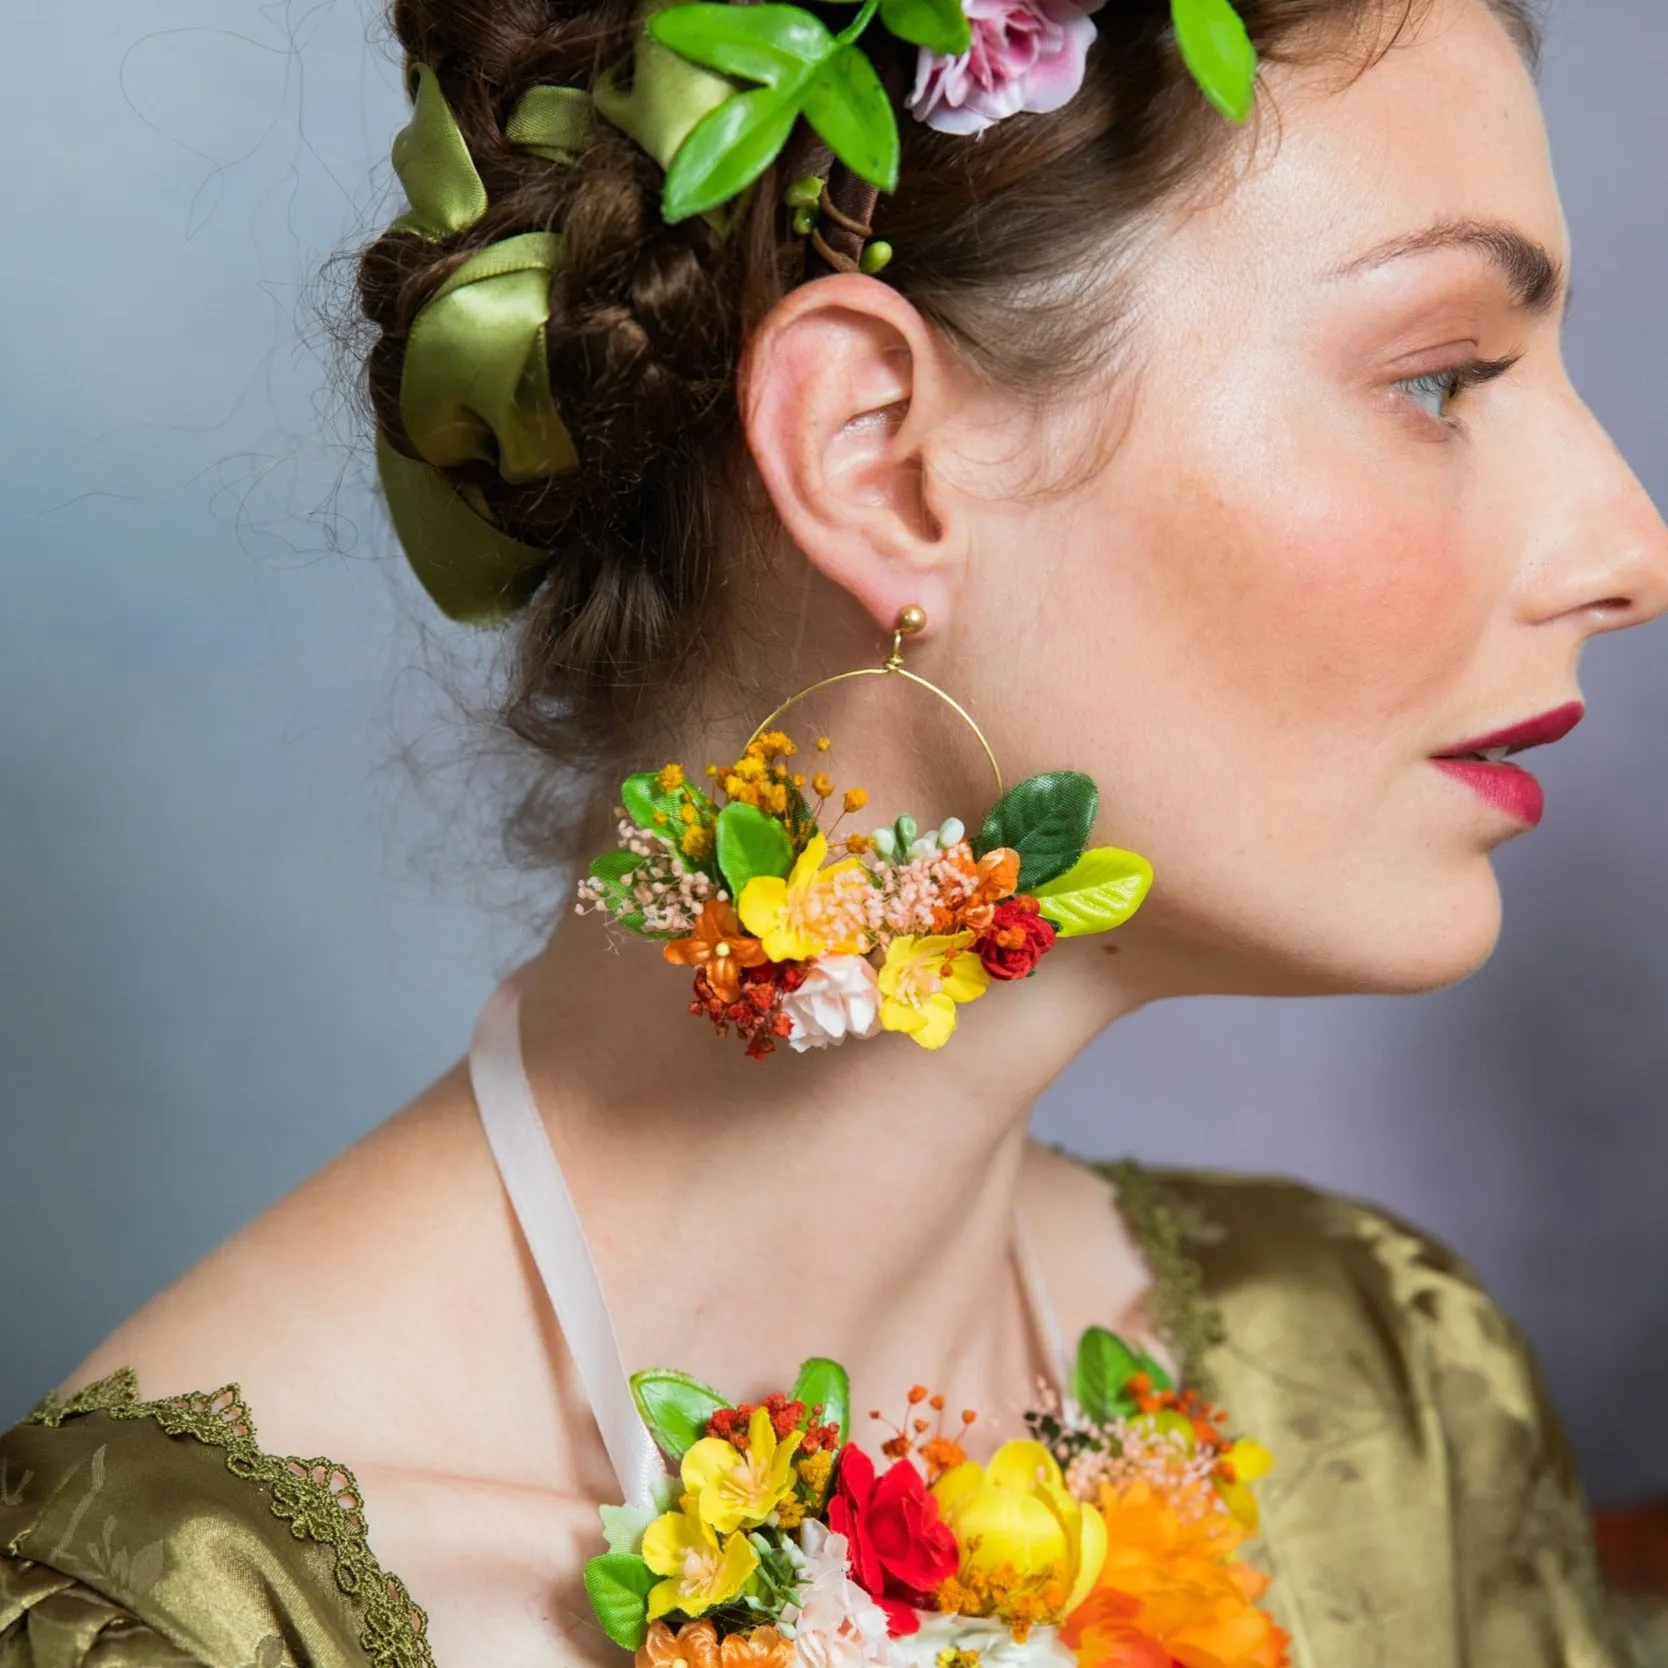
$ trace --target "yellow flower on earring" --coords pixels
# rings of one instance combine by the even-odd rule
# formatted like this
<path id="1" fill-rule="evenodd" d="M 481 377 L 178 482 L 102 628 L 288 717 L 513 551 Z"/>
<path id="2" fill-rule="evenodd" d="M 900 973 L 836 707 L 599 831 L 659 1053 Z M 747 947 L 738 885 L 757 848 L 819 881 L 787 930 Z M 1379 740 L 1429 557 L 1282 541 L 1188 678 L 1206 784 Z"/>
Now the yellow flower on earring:
<path id="1" fill-rule="evenodd" d="M 842 858 L 824 870 L 821 866 L 829 848 L 826 837 L 819 832 L 807 843 L 786 879 L 758 875 L 748 881 L 737 901 L 737 912 L 747 931 L 762 941 L 766 955 L 774 962 L 805 961 L 824 953 L 862 954 L 868 947 L 860 916 L 852 905 L 871 890 L 866 872 L 855 857 Z"/>
<path id="2" fill-rule="evenodd" d="M 907 1034 L 923 1048 L 938 1049 L 956 1029 L 958 1005 L 976 1000 L 989 989 L 990 975 L 969 948 L 975 935 L 967 932 L 945 936 L 901 936 L 891 940 L 878 980 L 883 999 L 879 1015 L 883 1029 Z"/>

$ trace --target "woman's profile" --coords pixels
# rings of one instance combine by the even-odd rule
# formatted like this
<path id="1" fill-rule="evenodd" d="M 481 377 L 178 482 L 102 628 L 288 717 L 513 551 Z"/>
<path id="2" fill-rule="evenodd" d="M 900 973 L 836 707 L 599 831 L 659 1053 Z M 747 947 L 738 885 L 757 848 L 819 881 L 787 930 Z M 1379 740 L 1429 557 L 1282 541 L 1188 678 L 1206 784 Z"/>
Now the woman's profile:
<path id="1" fill-rule="evenodd" d="M 1491 854 L 1541 819 L 1529 760 L 1581 721 L 1580 650 L 1668 608 L 1668 529 L 1565 375 L 1559 346 L 1570 253 L 1532 79 L 1539 34 L 1523 0 L 820 0 L 813 6 L 551 0 L 394 0 L 414 110 L 393 151 L 408 205 L 359 262 L 369 400 L 393 527 L 438 609 L 504 635 L 503 728 L 540 763 L 511 837 L 589 875 L 542 950 L 498 987 L 456 1067 L 133 1316 L 0 1444 L 0 1665 L 411 1668 L 638 1662 L 642 1668 L 1229 1668 L 1623 1664 L 1568 1451 L 1523 1340 L 1450 1252 L 1383 1211 L 1281 1180 L 1084 1164 L 1027 1137 L 1031 1103 L 1107 1024 L 1166 996 L 1428 991 L 1480 967 L 1501 924 Z"/>

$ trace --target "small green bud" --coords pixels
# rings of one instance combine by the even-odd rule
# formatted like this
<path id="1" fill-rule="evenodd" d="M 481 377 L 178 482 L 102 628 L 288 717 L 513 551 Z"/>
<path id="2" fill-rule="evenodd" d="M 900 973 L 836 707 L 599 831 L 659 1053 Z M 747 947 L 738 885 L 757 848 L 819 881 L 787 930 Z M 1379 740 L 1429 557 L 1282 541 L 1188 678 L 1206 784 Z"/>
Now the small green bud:
<path id="1" fill-rule="evenodd" d="M 818 218 L 818 209 L 813 205 L 806 205 L 795 208 L 792 223 L 794 232 L 799 235 L 808 234 L 816 225 Z"/>
<path id="2" fill-rule="evenodd" d="M 918 826 L 914 818 L 904 814 L 896 820 L 895 829 L 898 846 L 906 848 L 917 838 Z"/>
<path id="3" fill-rule="evenodd" d="M 875 830 L 872 836 L 875 851 L 883 860 L 891 861 L 897 850 L 896 832 L 890 827 L 883 827 Z"/>
<path id="4" fill-rule="evenodd" d="M 893 258 L 894 251 L 892 245 L 884 240 L 877 239 L 866 242 L 859 260 L 860 270 L 865 274 L 873 276 L 883 271 Z"/>
<path id="5" fill-rule="evenodd" d="M 784 201 L 791 206 L 800 207 L 816 205 L 820 200 L 823 182 L 819 176 L 811 175 L 796 179 L 787 186 L 784 192 Z"/>

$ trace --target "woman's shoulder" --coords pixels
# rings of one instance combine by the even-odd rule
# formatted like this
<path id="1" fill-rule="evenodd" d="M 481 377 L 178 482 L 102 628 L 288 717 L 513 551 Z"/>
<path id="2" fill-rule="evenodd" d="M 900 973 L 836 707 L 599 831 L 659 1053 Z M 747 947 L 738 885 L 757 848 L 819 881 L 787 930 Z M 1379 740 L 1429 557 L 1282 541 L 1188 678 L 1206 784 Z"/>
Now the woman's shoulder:
<path id="1" fill-rule="evenodd" d="M 121 1324 L 59 1388 L 65 1398 L 122 1368 L 132 1368 L 149 1396 L 170 1397 L 236 1381 L 260 1416 L 264 1436 L 282 1452 L 330 1452 L 360 1471 L 386 1466 L 444 1474 L 546 1473 L 556 1456 L 529 1454 L 525 1431 L 512 1455 L 497 1444 L 506 1423 L 493 1397 L 524 1399 L 530 1383 L 544 1389 L 552 1375 L 552 1339 L 525 1267 L 523 1249 L 461 1074 L 452 1074 L 286 1194 Z"/>
<path id="2" fill-rule="evenodd" d="M 487 1638 L 497 1662 L 555 1660 L 573 1608 L 549 1602 L 575 1522 L 592 1515 L 606 1458 L 568 1388 L 570 1367 L 478 1127 L 465 1080 L 442 1083 L 277 1203 L 120 1327 L 32 1416 L 0 1438 L 0 1663 L 11 1666 L 13 1638 L 94 1612 L 118 1631 L 150 1630 L 137 1662 L 199 1661 L 221 1668 L 417 1667 L 434 1651 L 461 1660 Z M 399 1570 L 429 1618 L 422 1617 L 390 1570 Z"/>
<path id="3" fill-rule="evenodd" d="M 1297 1659 L 1593 1665 L 1623 1662 L 1594 1556 L 1588 1516 L 1569 1450 L 1527 1342 L 1456 1253 L 1388 1209 L 1287 1178 L 1107 1166 L 1122 1207 L 1153 1260 L 1161 1322 L 1178 1331 L 1237 1428 L 1261 1439 L 1275 1455 L 1275 1472 L 1262 1486 L 1265 1554 L 1275 1573 L 1275 1601 L 1293 1638 L 1308 1643 Z"/>
<path id="4" fill-rule="evenodd" d="M 195 1663 L 241 1668 L 424 1668 L 433 1662 L 424 1639 L 424 1619 L 398 1579 L 384 1571 L 370 1551 L 359 1490 L 351 1473 L 327 1461 L 280 1458 L 263 1452 L 238 1389 L 141 1401 L 133 1372 L 122 1370 L 64 1400 L 48 1396 L 28 1419 L 0 1436 L 0 1660 L 26 1668 L 119 1660 L 154 1668 Z"/>

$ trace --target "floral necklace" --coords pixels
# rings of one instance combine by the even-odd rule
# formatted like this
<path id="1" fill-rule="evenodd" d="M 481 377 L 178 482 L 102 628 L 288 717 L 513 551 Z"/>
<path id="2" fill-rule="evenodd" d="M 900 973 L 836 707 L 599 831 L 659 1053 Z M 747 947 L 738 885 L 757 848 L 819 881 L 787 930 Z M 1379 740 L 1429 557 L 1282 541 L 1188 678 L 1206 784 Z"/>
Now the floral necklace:
<path id="1" fill-rule="evenodd" d="M 1003 1443 L 983 1465 L 968 1458 L 961 1441 L 977 1417 L 967 1409 L 946 1429 L 945 1399 L 917 1384 L 878 1450 L 886 1469 L 853 1440 L 847 1372 L 834 1360 L 807 1360 L 790 1391 L 735 1405 L 691 1376 L 662 1368 L 634 1374 L 630 1384 L 641 1418 L 678 1475 L 664 1479 L 655 1508 L 601 1507 L 607 1551 L 588 1561 L 584 1581 L 601 1628 L 643 1668 L 1202 1668 L 1284 1668 L 1288 1639 L 1255 1604 L 1267 1581 L 1235 1556 L 1258 1522 L 1251 1485 L 1272 1463 L 1261 1444 L 1226 1434 L 1227 1416 L 1105 1328 L 1091 1327 L 1081 1336 L 1066 1402 L 1046 1392 L 1024 1418 L 1030 1435 Z"/>

